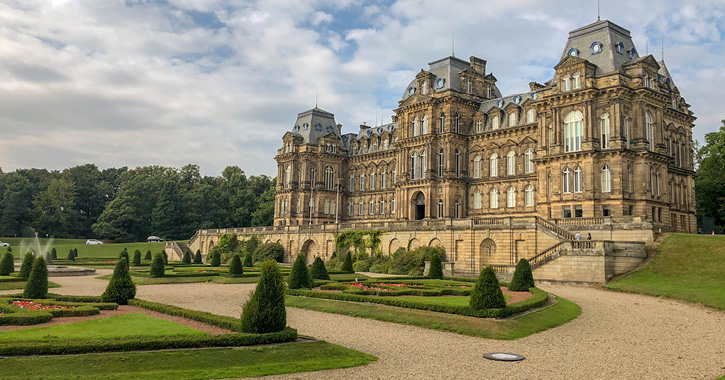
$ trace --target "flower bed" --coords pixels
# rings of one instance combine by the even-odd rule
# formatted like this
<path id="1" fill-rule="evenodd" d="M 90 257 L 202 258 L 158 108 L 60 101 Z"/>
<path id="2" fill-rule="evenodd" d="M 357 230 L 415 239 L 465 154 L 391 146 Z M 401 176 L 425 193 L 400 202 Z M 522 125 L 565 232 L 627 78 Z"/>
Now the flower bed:
<path id="1" fill-rule="evenodd" d="M 332 282 L 320 285 L 320 291 L 341 291 L 347 294 L 367 295 L 376 296 L 402 296 L 406 295 L 415 296 L 442 296 L 446 295 L 463 296 L 469 296 L 473 288 L 468 284 L 442 280 L 420 280 L 404 281 L 386 282 L 376 282 L 366 283 L 361 281 L 349 282 Z"/>
<path id="2" fill-rule="evenodd" d="M 11 305 L 24 309 L 38 310 L 61 309 L 70 309 L 76 306 L 64 305 L 45 305 L 32 301 L 13 301 Z"/>
<path id="3" fill-rule="evenodd" d="M 10 298 L 4 297 L 0 297 L 0 325 L 30 325 L 42 323 L 50 321 L 53 317 L 72 317 L 93 315 L 100 313 L 100 310 L 113 310 L 117 309 L 118 305 L 114 303 L 92 303 L 62 302 L 50 299 L 40 300 L 36 300 L 24 299 L 16 297 Z"/>

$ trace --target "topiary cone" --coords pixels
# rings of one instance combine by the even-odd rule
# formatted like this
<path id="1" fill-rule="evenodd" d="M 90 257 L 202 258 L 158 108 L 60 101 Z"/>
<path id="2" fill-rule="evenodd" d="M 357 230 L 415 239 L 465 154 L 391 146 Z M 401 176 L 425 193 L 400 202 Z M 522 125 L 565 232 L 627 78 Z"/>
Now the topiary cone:
<path id="1" fill-rule="evenodd" d="M 152 260 L 152 254 L 150 250 L 147 250 L 147 251 L 144 256 L 144 260 Z"/>
<path id="2" fill-rule="evenodd" d="M 251 253 L 247 253 L 244 258 L 244 263 L 243 263 L 245 267 L 253 267 L 253 258 Z"/>
<path id="3" fill-rule="evenodd" d="M 442 265 L 441 260 L 438 254 L 433 254 L 430 261 L 430 265 L 429 270 L 428 277 L 434 279 L 442 279 L 443 277 Z"/>
<path id="4" fill-rule="evenodd" d="M 33 264 L 31 272 L 26 284 L 23 295 L 24 298 L 39 299 L 46 297 L 48 290 L 48 275 L 47 266 L 44 257 L 38 257 Z"/>
<path id="5" fill-rule="evenodd" d="M 233 276 L 242 275 L 243 273 L 243 269 L 241 260 L 239 256 L 240 255 L 234 255 L 231 260 L 229 270 L 229 274 Z"/>
<path id="6" fill-rule="evenodd" d="M 493 308 L 502 308 L 506 306 L 506 303 L 494 271 L 491 267 L 486 267 L 480 274 L 477 280 L 469 302 L 470 307 L 475 310 L 479 310 Z"/>
<path id="7" fill-rule="evenodd" d="M 197 264 L 203 264 L 202 257 L 200 250 L 197 250 L 195 255 L 194 258 L 194 263 Z"/>
<path id="8" fill-rule="evenodd" d="M 310 277 L 306 263 L 306 256 L 301 254 L 297 256 L 297 257 L 292 267 L 290 275 L 288 277 L 288 285 L 290 289 L 312 288 L 311 284 Z"/>
<path id="9" fill-rule="evenodd" d="M 136 265 L 140 265 L 141 263 L 141 254 L 140 250 L 135 250 L 134 253 L 133 260 L 133 264 Z"/>
<path id="10" fill-rule="evenodd" d="M 24 280 L 28 279 L 32 270 L 33 265 L 34 261 L 34 256 L 31 252 L 27 252 L 24 257 L 21 265 L 18 277 Z"/>
<path id="11" fill-rule="evenodd" d="M 8 252 L 6 252 L 0 261 L 0 276 L 6 276 L 14 272 L 14 259 L 12 253 Z"/>
<path id="12" fill-rule="evenodd" d="M 313 263 L 311 271 L 311 277 L 314 279 L 326 280 L 330 280 L 329 272 L 328 274 L 325 264 L 320 257 L 316 257 Z"/>
<path id="13" fill-rule="evenodd" d="M 182 259 L 182 263 L 187 265 L 191 264 L 191 253 L 187 248 L 184 252 Z"/>
<path id="14" fill-rule="evenodd" d="M 255 290 L 250 294 L 250 298 L 244 304 L 241 318 L 240 331 L 246 333 L 269 333 L 282 331 L 286 325 L 285 294 L 285 285 L 282 275 L 276 262 L 272 260 L 268 260 L 263 262 L 260 268 L 260 279 Z"/>
<path id="15" fill-rule="evenodd" d="M 217 251 L 218 252 L 212 252 L 212 255 L 210 265 L 213 267 L 219 267 L 221 264 L 221 253 Z"/>
<path id="16" fill-rule="evenodd" d="M 512 291 L 528 291 L 530 287 L 535 287 L 534 281 L 531 268 L 529 262 L 525 259 L 521 259 L 517 264 L 512 280 L 507 288 Z"/>
<path id="17" fill-rule="evenodd" d="M 157 253 L 152 262 L 150 270 L 150 277 L 158 278 L 164 276 L 164 270 L 165 272 L 164 263 L 164 257 L 162 253 Z"/>
<path id="18" fill-rule="evenodd" d="M 125 260 L 119 259 L 116 264 L 112 277 L 105 291 L 102 295 L 102 302 L 112 302 L 121 305 L 125 305 L 129 299 L 135 298 L 136 292 L 136 286 L 131 278 L 127 264 Z M 140 254 L 137 250 L 139 258 L 140 258 Z"/>
<path id="19" fill-rule="evenodd" d="M 349 252 L 345 257 L 341 270 L 344 272 L 350 273 L 354 273 L 351 254 Z"/>

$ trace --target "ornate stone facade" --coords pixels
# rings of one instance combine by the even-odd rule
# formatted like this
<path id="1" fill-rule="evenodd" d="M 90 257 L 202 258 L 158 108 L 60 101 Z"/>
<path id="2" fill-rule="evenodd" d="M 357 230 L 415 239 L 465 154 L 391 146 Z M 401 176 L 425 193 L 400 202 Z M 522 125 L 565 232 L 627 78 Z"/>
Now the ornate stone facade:
<path id="1" fill-rule="evenodd" d="M 695 119 L 664 63 L 649 55 L 640 57 L 627 30 L 609 21 L 599 21 L 571 32 L 553 78 L 542 84 L 531 82 L 529 91 L 503 97 L 496 85 L 497 79 L 486 71 L 486 61 L 472 56 L 467 62 L 452 56 L 429 63 L 429 69 L 420 71 L 405 90 L 391 123 L 378 126 L 361 125 L 358 133 L 343 134 L 332 113 L 316 108 L 299 114 L 292 131 L 285 134 L 276 159 L 278 163 L 275 227 L 342 222 L 537 216 L 545 219 L 592 218 L 632 216 L 650 220 L 655 228 L 685 232 L 696 232 L 692 130 Z"/>

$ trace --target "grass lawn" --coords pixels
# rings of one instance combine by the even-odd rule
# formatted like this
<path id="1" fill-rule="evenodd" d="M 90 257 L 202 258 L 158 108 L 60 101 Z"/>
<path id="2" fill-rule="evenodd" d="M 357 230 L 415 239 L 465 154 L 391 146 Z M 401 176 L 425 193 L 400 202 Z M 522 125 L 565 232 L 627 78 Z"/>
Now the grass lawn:
<path id="1" fill-rule="evenodd" d="M 426 328 L 455 332 L 460 334 L 493 339 L 507 340 L 518 339 L 551 328 L 561 325 L 577 317 L 581 312 L 580 306 L 559 296 L 555 305 L 546 308 L 523 316 L 505 320 L 484 319 L 422 310 L 352 302 L 303 297 L 287 296 L 286 301 L 286 306 L 320 311 L 397 323 L 414 325 Z"/>
<path id="2" fill-rule="evenodd" d="M 26 284 L 26 281 L 18 280 L 19 281 L 5 282 L 0 282 L 0 290 L 7 290 L 24 289 Z M 60 287 L 60 285 L 56 283 L 48 281 L 48 287 L 51 288 L 56 288 Z M 3 278 L 5 277 L 4 275 Z"/>
<path id="3" fill-rule="evenodd" d="M 246 377 L 260 376 L 359 366 L 377 359 L 373 356 L 325 342 L 290 343 L 267 346 L 230 349 L 207 349 L 141 352 L 130 352 L 79 355 L 13 358 L 0 359 L 3 379 L 64 379 L 71 378 L 94 379 L 175 379 L 180 380 Z"/>
<path id="4" fill-rule="evenodd" d="M 149 242 L 121 243 L 97 245 L 85 245 L 86 239 L 57 239 L 46 249 L 51 250 L 55 246 L 58 259 L 65 259 L 70 249 L 78 248 L 78 259 L 89 258 L 108 258 L 115 259 L 119 257 L 121 251 L 126 247 L 132 260 L 135 249 L 141 251 L 143 257 L 147 250 L 151 250 L 153 255 L 165 249 L 165 242 Z M 0 241 L 7 242 L 11 244 L 16 261 L 21 260 L 27 249 L 22 247 L 28 247 L 31 241 L 30 239 L 10 238 L 0 238 Z M 47 239 L 39 239 L 41 249 L 45 249 L 47 243 Z M 1 246 L 0 254 L 6 252 L 7 248 Z"/>
<path id="5" fill-rule="evenodd" d="M 65 324 L 41 327 L 34 327 L 0 332 L 0 344 L 22 341 L 62 341 L 74 339 L 109 339 L 136 336 L 141 336 L 202 335 L 206 333 L 188 327 L 177 323 L 149 316 L 145 314 L 138 314 L 134 313 Z"/>
<path id="6" fill-rule="evenodd" d="M 646 266 L 639 270 L 621 277 L 607 284 L 606 288 L 623 291 L 647 294 L 685 300 L 720 309 L 725 310 L 725 236 L 716 236 L 677 234 L 673 234 L 658 247 L 658 255 Z"/>

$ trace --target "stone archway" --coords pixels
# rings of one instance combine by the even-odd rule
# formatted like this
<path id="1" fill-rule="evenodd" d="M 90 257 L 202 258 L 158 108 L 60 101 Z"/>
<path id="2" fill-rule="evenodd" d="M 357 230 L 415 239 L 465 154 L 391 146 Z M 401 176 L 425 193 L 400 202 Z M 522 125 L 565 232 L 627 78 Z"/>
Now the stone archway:
<path id="1" fill-rule="evenodd" d="M 421 220 L 425 218 L 425 195 L 420 190 L 413 195 L 411 207 L 413 211 L 413 216 L 414 220 Z"/>
<path id="2" fill-rule="evenodd" d="M 388 255 L 392 255 L 395 251 L 401 247 L 400 241 L 396 238 L 394 238 L 389 242 L 389 246 Z"/>
<path id="3" fill-rule="evenodd" d="M 496 245 L 494 241 L 490 238 L 486 238 L 480 243 L 479 250 L 479 270 L 481 270 L 487 265 L 491 264 L 495 255 Z"/>
<path id="4" fill-rule="evenodd" d="M 419 240 L 416 238 L 411 238 L 408 244 L 409 249 L 412 250 L 417 248 L 421 245 Z"/>
<path id="5" fill-rule="evenodd" d="M 319 247 L 315 241 L 310 239 L 303 243 L 300 253 L 306 256 L 307 264 L 311 264 L 315 260 L 313 259 L 319 255 Z"/>
<path id="6" fill-rule="evenodd" d="M 209 254 L 215 246 L 215 243 L 212 239 L 210 242 L 209 240 L 208 248 L 206 252 L 206 254 Z"/>

